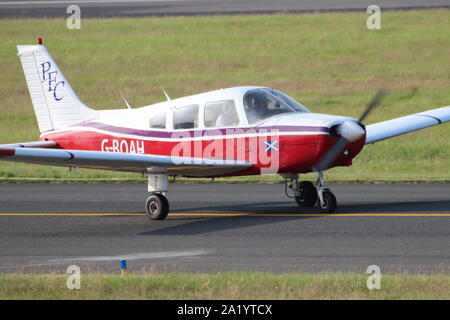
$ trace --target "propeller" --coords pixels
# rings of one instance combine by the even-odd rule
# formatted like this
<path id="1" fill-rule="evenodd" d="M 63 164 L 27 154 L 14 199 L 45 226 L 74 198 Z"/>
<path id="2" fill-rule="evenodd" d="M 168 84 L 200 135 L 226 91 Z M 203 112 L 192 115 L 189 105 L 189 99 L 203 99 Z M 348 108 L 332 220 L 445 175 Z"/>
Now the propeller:
<path id="1" fill-rule="evenodd" d="M 368 104 L 365 110 L 359 118 L 357 123 L 352 121 L 345 121 L 341 124 L 336 127 L 335 132 L 341 137 L 318 162 L 314 169 L 316 171 L 322 171 L 328 168 L 336 159 L 339 155 L 344 150 L 348 143 L 354 142 L 361 138 L 365 133 L 365 129 L 360 125 L 364 124 L 362 122 L 381 102 L 384 97 L 387 93 L 387 91 L 383 89 L 380 89 Z"/>

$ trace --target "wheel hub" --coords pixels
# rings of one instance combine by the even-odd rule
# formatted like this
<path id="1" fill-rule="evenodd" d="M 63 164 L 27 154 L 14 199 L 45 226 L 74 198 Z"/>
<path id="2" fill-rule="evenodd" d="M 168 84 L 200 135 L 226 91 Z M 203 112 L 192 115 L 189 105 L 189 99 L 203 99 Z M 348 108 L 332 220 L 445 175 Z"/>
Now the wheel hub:
<path id="1" fill-rule="evenodd" d="M 152 201 L 150 205 L 150 210 L 152 214 L 154 214 L 158 212 L 159 207 L 157 202 L 156 201 Z"/>

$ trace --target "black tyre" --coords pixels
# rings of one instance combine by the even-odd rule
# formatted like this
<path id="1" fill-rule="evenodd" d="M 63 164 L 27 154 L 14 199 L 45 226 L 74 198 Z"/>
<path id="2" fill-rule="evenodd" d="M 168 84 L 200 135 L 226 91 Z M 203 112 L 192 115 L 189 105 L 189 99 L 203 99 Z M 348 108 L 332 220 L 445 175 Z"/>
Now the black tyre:
<path id="1" fill-rule="evenodd" d="M 298 206 L 301 207 L 307 207 L 314 206 L 317 201 L 318 197 L 317 189 L 316 188 L 313 183 L 312 183 L 308 181 L 303 181 L 299 183 L 298 188 L 297 195 L 295 196 L 295 200 Z"/>
<path id="2" fill-rule="evenodd" d="M 164 220 L 167 216 L 169 212 L 169 203 L 167 199 L 164 195 L 160 194 L 153 194 L 147 198 L 145 205 L 145 210 L 147 215 L 149 219 L 154 220 Z"/>
<path id="3" fill-rule="evenodd" d="M 323 213 L 332 213 L 336 210 L 337 206 L 337 201 L 334 195 L 331 191 L 327 190 L 323 190 L 323 205 L 319 200 L 319 204 L 320 212 Z"/>

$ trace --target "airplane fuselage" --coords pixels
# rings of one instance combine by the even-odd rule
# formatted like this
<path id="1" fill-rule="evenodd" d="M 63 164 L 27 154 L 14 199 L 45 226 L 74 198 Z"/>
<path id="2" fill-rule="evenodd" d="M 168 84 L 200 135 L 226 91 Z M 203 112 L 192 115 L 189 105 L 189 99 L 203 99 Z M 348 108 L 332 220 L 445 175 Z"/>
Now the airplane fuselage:
<path id="1" fill-rule="evenodd" d="M 209 102 L 238 96 L 235 100 L 238 108 L 241 95 L 249 88 L 241 87 L 215 91 L 136 109 L 101 111 L 98 119 L 40 135 L 42 140 L 56 141 L 61 149 L 81 150 L 190 157 L 198 159 L 204 158 L 211 159 L 246 160 L 254 166 L 244 171 L 227 175 L 248 175 L 266 173 L 304 173 L 312 171 L 314 165 L 338 139 L 332 132 L 331 128 L 351 118 L 305 112 L 284 113 L 272 116 L 259 123 L 251 125 L 242 120 L 240 125 L 217 128 L 207 128 L 203 119 L 204 114 L 203 105 Z M 175 129 L 173 125 L 173 112 L 179 107 L 193 104 L 200 105 L 199 120 L 194 129 Z M 344 152 L 336 159 L 333 166 L 350 166 L 354 157 L 364 148 L 365 136 L 358 140 L 349 144 Z M 148 118 L 166 112 L 166 128 L 160 130 L 148 127 Z"/>

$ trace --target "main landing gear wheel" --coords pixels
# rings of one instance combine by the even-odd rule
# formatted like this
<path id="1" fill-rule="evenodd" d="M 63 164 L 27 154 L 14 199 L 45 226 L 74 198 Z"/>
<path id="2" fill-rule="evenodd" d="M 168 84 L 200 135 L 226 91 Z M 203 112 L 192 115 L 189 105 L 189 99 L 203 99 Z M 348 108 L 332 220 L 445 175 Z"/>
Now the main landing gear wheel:
<path id="1" fill-rule="evenodd" d="M 333 213 L 336 209 L 337 205 L 337 201 L 335 196 L 334 195 L 330 190 L 326 189 L 322 191 L 322 195 L 323 201 L 318 200 L 320 201 L 318 203 L 320 210 L 321 213 Z"/>
<path id="2" fill-rule="evenodd" d="M 167 216 L 169 212 L 169 203 L 167 199 L 164 195 L 156 193 L 149 196 L 146 201 L 145 206 L 146 213 L 149 219 L 154 220 L 164 220 Z"/>
<path id="3" fill-rule="evenodd" d="M 298 184 L 295 199 L 296 202 L 299 207 L 308 207 L 313 206 L 316 204 L 318 197 L 317 189 L 313 183 L 308 181 L 303 181 Z"/>

